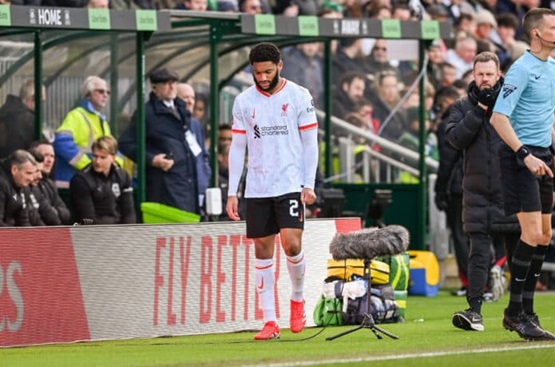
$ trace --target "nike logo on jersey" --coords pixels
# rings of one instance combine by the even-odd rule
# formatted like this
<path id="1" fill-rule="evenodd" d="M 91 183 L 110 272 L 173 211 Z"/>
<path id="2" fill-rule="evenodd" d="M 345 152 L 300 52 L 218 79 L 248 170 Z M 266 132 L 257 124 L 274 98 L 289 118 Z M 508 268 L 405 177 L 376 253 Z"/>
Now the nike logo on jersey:
<path id="1" fill-rule="evenodd" d="M 535 80 L 538 80 L 541 76 L 542 75 L 534 75 Z"/>
<path id="2" fill-rule="evenodd" d="M 253 108 L 253 112 L 252 113 L 251 118 L 254 119 L 256 115 L 256 110 L 257 109 Z"/>
<path id="3" fill-rule="evenodd" d="M 527 279 L 525 278 L 521 278 L 523 279 L 515 277 L 515 281 L 519 282 L 523 282 Z"/>

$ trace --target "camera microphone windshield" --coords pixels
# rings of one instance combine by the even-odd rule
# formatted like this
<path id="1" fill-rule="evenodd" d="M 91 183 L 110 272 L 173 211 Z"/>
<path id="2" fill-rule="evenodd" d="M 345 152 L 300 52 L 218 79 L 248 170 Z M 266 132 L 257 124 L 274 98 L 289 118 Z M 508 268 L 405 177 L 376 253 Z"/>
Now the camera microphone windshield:
<path id="1" fill-rule="evenodd" d="M 372 259 L 381 256 L 392 256 L 406 251 L 409 244 L 409 234 L 406 228 L 399 225 L 392 225 L 382 228 L 368 228 L 344 234 L 336 234 L 329 247 L 330 252 L 335 260 L 356 259 Z"/>

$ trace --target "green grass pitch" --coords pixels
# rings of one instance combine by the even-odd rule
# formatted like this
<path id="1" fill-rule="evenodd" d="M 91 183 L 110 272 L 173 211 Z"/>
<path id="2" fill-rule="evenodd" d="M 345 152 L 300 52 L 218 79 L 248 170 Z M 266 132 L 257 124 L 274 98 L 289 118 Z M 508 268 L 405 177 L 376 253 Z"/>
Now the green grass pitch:
<path id="1" fill-rule="evenodd" d="M 452 367 L 495 366 L 553 366 L 555 362 L 555 342 L 529 342 L 521 340 L 516 333 L 504 330 L 501 324 L 502 312 L 508 301 L 508 295 L 498 302 L 483 304 L 485 332 L 469 332 L 456 329 L 451 324 L 452 313 L 466 308 L 465 298 L 451 296 L 445 289 L 435 297 L 409 297 L 405 323 L 378 325 L 399 337 L 398 341 L 385 336 L 379 341 L 371 331 L 365 328 L 331 341 L 326 341 L 326 337 L 332 336 L 355 326 L 319 328 L 308 328 L 299 334 L 292 334 L 288 329 L 282 330 L 281 340 L 265 341 L 253 341 L 253 332 L 201 335 L 195 336 L 77 343 L 0 349 L 0 366 L 5 367 L 82 367 L 96 366 L 103 367 L 170 367 L 193 366 L 213 367 L 250 366 L 288 367 L 299 366 L 330 366 L 347 365 L 351 367 L 368 366 L 372 363 L 381 367 L 446 366 Z M 536 309 L 544 328 L 555 332 L 555 293 L 547 292 L 536 294 Z"/>

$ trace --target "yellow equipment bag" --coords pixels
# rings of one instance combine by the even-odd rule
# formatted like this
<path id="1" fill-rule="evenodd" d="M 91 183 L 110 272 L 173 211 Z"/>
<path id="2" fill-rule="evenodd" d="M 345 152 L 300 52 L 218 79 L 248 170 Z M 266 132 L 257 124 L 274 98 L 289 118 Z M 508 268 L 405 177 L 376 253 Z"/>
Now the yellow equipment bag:
<path id="1" fill-rule="evenodd" d="M 364 261 L 359 259 L 338 260 L 328 259 L 327 266 L 327 278 L 340 279 L 346 281 L 352 281 L 358 278 L 365 278 L 364 269 Z M 384 262 L 376 260 L 372 260 L 370 264 L 371 272 L 371 284 L 380 285 L 389 284 L 389 278 L 390 268 L 388 264 Z"/>

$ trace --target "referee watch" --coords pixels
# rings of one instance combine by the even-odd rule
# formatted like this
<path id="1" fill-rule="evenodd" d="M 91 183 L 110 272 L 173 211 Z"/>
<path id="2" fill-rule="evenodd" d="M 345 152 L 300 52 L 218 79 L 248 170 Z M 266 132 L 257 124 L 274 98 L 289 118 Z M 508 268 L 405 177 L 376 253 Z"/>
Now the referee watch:
<path id="1" fill-rule="evenodd" d="M 515 153 L 518 159 L 522 161 L 529 155 L 531 154 L 530 150 L 524 145 L 522 145 Z"/>

